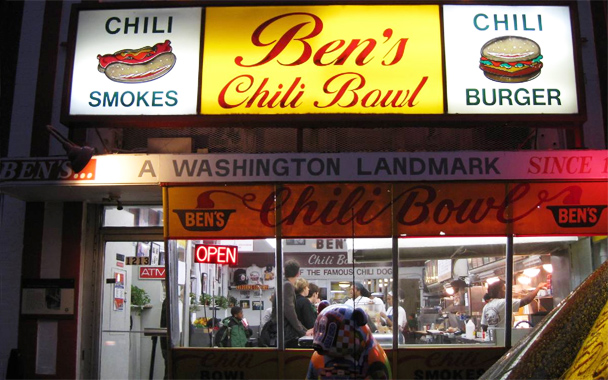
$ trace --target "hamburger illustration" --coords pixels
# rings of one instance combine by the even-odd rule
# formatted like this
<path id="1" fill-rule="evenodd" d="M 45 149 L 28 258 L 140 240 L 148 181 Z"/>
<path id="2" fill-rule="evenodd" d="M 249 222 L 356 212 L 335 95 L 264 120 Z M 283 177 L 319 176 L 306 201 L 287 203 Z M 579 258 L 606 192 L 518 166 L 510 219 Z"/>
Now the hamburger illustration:
<path id="1" fill-rule="evenodd" d="M 525 82 L 533 79 L 540 75 L 540 71 L 543 66 L 540 46 L 534 41 L 528 38 L 513 36 L 503 36 L 489 41 L 484 44 L 481 49 L 480 69 L 484 72 L 485 76 L 490 79 L 498 82 L 509 83 L 514 83 Z"/>

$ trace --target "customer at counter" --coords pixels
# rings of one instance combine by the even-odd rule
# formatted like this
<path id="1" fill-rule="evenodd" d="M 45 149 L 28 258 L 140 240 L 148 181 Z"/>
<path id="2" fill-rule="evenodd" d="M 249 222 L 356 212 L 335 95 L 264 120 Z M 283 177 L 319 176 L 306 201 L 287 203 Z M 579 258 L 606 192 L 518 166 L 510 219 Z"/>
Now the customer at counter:
<path id="1" fill-rule="evenodd" d="M 302 325 L 297 316 L 296 309 L 296 297 L 295 284 L 300 274 L 300 266 L 298 262 L 294 260 L 290 260 L 285 263 L 284 268 L 283 294 L 284 298 L 284 331 L 285 347 L 290 348 L 298 348 L 298 338 L 305 335 L 308 336 L 312 336 L 313 330 L 312 328 L 308 329 Z"/>
<path id="2" fill-rule="evenodd" d="M 316 311 L 309 298 L 311 290 L 310 291 L 311 284 L 306 279 L 299 277 L 295 284 L 296 296 L 296 313 L 299 321 L 308 329 L 313 328 L 317 315 Z M 318 288 L 315 284 L 317 295 L 318 293 Z"/>
<path id="3" fill-rule="evenodd" d="M 481 323 L 480 323 L 484 331 L 487 331 L 487 327 L 494 327 L 505 328 L 506 299 L 505 301 L 506 289 L 505 283 L 502 279 L 489 285 L 488 290 L 488 300 L 482 311 Z M 512 310 L 515 311 L 533 301 L 540 289 L 548 287 L 546 283 L 539 283 L 537 287 L 521 299 L 512 299 Z"/>

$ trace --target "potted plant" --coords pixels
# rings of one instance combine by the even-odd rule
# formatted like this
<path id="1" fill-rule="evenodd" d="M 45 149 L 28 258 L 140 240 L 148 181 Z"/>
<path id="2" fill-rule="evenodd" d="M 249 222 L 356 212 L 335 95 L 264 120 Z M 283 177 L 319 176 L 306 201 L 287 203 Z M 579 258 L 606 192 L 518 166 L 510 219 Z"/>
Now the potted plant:
<path id="1" fill-rule="evenodd" d="M 200 298 L 199 299 L 201 304 L 205 306 L 209 306 L 211 303 L 213 299 L 213 297 L 209 294 L 201 294 Z"/>
<path id="2" fill-rule="evenodd" d="M 199 304 L 197 299 L 195 293 L 190 293 L 189 296 L 190 297 L 189 302 L 189 311 L 191 314 L 196 312 L 198 309 Z"/>
<path id="3" fill-rule="evenodd" d="M 148 294 L 145 290 L 134 285 L 131 285 L 131 307 L 138 307 L 138 315 L 141 315 L 141 311 L 151 302 L 151 300 Z"/>
<path id="4" fill-rule="evenodd" d="M 222 309 L 227 309 L 229 305 L 229 302 L 228 298 L 225 297 L 220 295 L 221 296 L 215 296 L 214 299 L 214 305 Z"/>

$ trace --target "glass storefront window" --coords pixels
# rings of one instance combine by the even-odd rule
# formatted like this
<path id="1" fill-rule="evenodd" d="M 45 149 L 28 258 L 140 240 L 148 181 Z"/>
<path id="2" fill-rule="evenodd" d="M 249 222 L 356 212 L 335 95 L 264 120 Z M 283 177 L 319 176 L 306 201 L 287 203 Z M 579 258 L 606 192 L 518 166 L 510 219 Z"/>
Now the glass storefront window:
<path id="1" fill-rule="evenodd" d="M 104 206 L 102 227 L 163 227 L 163 210 L 162 206 L 135 206 L 119 205 L 117 206 Z"/>
<path id="2" fill-rule="evenodd" d="M 468 345 L 505 346 L 505 313 L 499 308 L 495 316 L 500 322 L 488 322 L 485 308 L 493 299 L 485 298 L 493 282 L 507 280 L 506 256 L 508 241 L 507 237 L 439 238 L 390 238 L 356 239 L 349 238 L 281 239 L 282 263 L 296 260 L 300 267 L 300 277 L 307 280 L 305 287 L 316 289 L 317 296 L 310 300 L 316 307 L 323 299 L 332 304 L 353 302 L 353 287 L 355 302 L 367 312 L 371 331 L 383 347 L 392 348 L 394 332 L 398 346 L 417 345 Z M 180 330 L 179 347 L 215 347 L 223 345 L 216 337 L 224 321 L 230 317 L 233 305 L 241 308 L 248 331 L 245 347 L 277 347 L 276 338 L 269 344 L 262 344 L 263 326 L 272 316 L 276 322 L 279 315 L 271 302 L 276 293 L 277 280 L 276 239 L 254 239 L 250 240 L 175 240 L 179 312 Z M 594 245 L 590 237 L 514 237 L 513 242 L 513 270 L 511 287 L 514 300 L 530 299 L 526 302 L 514 303 L 511 320 L 512 345 L 523 337 L 564 298 L 573 290 L 573 282 L 588 271 L 580 258 L 589 257 Z M 195 263 L 195 248 L 200 244 L 237 246 L 239 251 L 237 264 Z M 301 348 L 312 347 L 312 337 L 302 337 L 297 345 Z M 398 272 L 394 277 L 392 254 L 398 250 Z"/>
<path id="3" fill-rule="evenodd" d="M 359 239 L 337 238 L 333 239 L 320 238 L 316 239 L 284 239 L 282 245 L 284 261 L 295 260 L 300 264 L 300 276 L 319 289 L 318 297 L 311 300 L 317 306 L 321 301 L 326 300 L 331 304 L 344 303 L 357 306 L 365 310 L 368 316 L 368 326 L 382 345 L 390 347 L 392 343 L 392 335 L 386 321 L 386 299 L 392 283 L 392 273 L 390 255 L 386 256 L 386 248 L 390 249 L 391 239 Z M 299 341 L 299 347 L 312 347 L 312 337 L 302 337 Z M 307 329 L 314 326 L 303 323 Z M 306 318 L 300 318 L 302 323 Z"/>
<path id="4" fill-rule="evenodd" d="M 400 303 L 407 314 L 407 325 L 405 329 L 405 344 L 494 344 L 484 334 L 481 324 L 482 310 L 484 306 L 483 297 L 486 292 L 486 280 L 498 273 L 505 274 L 505 258 L 507 238 L 503 237 L 469 238 L 439 237 L 435 238 L 398 238 L 399 262 L 399 290 L 402 294 Z M 471 272 L 471 259 L 481 267 L 487 264 L 495 263 L 490 270 L 488 266 L 483 273 L 475 275 Z M 470 328 L 467 336 L 467 323 Z"/>
<path id="5" fill-rule="evenodd" d="M 175 295 L 179 294 L 180 304 L 180 345 L 187 347 L 254 347 L 276 345 L 276 339 L 271 342 L 262 343 L 262 328 L 267 321 L 274 317 L 273 302 L 277 280 L 274 240 L 260 239 L 247 239 L 243 240 L 176 240 L 177 284 Z M 236 262 L 222 264 L 202 262 L 215 257 L 209 247 L 237 247 Z"/>
<path id="6" fill-rule="evenodd" d="M 462 238 L 409 238 L 399 239 L 399 274 L 400 282 L 409 280 L 420 283 L 420 291 L 410 295 L 419 305 L 414 315 L 408 315 L 409 326 L 407 343 L 416 344 L 496 344 L 501 346 L 505 344 L 504 305 L 504 293 L 500 297 L 491 297 L 490 284 L 497 282 L 496 287 L 507 279 L 506 264 L 507 237 L 492 237 Z M 585 256 L 585 250 L 589 249 L 589 238 L 558 236 L 554 237 L 514 237 L 513 242 L 513 262 L 512 289 L 513 309 L 511 337 L 512 345 L 524 336 L 568 294 L 573 290 L 569 279 L 574 277 L 569 271 L 571 260 Z M 467 336 L 467 325 L 475 334 Z M 405 305 L 407 311 L 412 310 L 412 305 Z"/>
<path id="7" fill-rule="evenodd" d="M 275 239 L 259 239 L 255 240 L 176 240 L 177 286 L 174 294 L 179 295 L 180 346 L 191 347 L 215 347 L 223 345 L 217 336 L 233 305 L 241 307 L 250 332 L 246 347 L 278 347 L 274 334 L 269 343 L 263 331 L 264 324 L 272 318 L 276 321 L 276 309 L 273 304 L 277 284 L 281 286 L 281 281 L 277 281 Z M 307 280 L 305 288 L 315 290 L 316 295 L 308 300 L 315 308 L 325 299 L 331 304 L 353 302 L 353 284 L 364 289 L 356 292 L 356 304 L 367 312 L 370 326 L 383 346 L 392 347 L 392 334 L 387 322 L 387 298 L 393 281 L 390 257 L 391 239 L 286 239 L 282 240 L 283 263 L 294 260 L 300 265 L 300 278 Z M 234 265 L 202 264 L 194 262 L 196 245 L 200 244 L 235 245 L 239 247 L 238 263 Z M 301 337 L 297 347 L 312 347 L 312 337 Z M 315 324 L 299 314 L 300 322 L 308 329 Z M 305 298 L 303 290 L 300 295 Z"/>

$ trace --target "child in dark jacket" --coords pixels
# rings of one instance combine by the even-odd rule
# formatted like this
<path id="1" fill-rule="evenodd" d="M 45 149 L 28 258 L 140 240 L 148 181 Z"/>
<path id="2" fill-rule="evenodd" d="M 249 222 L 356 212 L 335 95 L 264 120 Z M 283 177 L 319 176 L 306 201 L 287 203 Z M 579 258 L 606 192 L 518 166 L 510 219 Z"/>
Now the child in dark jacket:
<path id="1" fill-rule="evenodd" d="M 244 325 L 242 321 L 243 319 L 243 309 L 239 306 L 234 306 L 231 310 L 231 316 L 226 318 L 222 322 L 222 326 L 227 327 L 226 332 L 230 334 L 229 338 L 230 342 L 229 347 L 246 347 L 249 338 L 252 334 L 252 330 Z M 220 341 L 224 341 L 224 337 L 218 337 Z M 224 346 L 224 344 L 215 344 L 219 346 Z"/>

